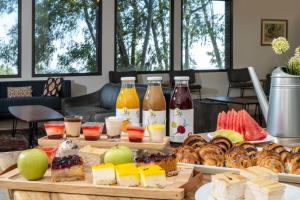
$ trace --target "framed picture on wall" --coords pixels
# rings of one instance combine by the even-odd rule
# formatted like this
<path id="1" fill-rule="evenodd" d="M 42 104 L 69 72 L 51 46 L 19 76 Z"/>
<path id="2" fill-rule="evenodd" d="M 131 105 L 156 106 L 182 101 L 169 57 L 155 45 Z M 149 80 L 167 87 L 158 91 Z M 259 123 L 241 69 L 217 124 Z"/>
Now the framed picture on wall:
<path id="1" fill-rule="evenodd" d="M 288 22 L 287 20 L 269 19 L 262 19 L 261 24 L 261 45 L 271 45 L 273 39 L 280 37 L 284 37 L 287 38 L 288 36 Z"/>

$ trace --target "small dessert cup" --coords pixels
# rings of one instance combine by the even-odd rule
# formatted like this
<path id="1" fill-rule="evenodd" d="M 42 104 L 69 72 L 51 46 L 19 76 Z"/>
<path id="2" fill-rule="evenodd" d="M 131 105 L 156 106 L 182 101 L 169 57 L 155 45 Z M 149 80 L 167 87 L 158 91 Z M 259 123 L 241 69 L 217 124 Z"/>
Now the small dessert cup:
<path id="1" fill-rule="evenodd" d="M 81 128 L 82 128 L 82 130 L 85 140 L 94 141 L 99 140 L 102 133 L 104 127 L 104 123 L 90 122 L 86 122 L 88 123 L 84 123 Z"/>
<path id="2" fill-rule="evenodd" d="M 146 127 L 149 134 L 150 140 L 151 142 L 156 143 L 162 143 L 164 139 L 165 135 L 165 131 L 166 127 L 164 124 L 151 124 Z"/>
<path id="3" fill-rule="evenodd" d="M 143 141 L 145 129 L 143 128 L 141 124 L 131 124 L 127 125 L 127 130 L 128 138 L 130 142 L 141 142 Z"/>
<path id="4" fill-rule="evenodd" d="M 62 139 L 64 136 L 65 129 L 65 125 L 63 121 L 51 121 L 49 122 L 45 122 L 44 125 L 45 130 L 47 134 L 48 139 Z"/>
<path id="5" fill-rule="evenodd" d="M 49 167 L 51 165 L 53 158 L 57 150 L 57 147 L 39 147 L 37 148 L 43 151 L 47 154 L 48 160 Z"/>
<path id="6" fill-rule="evenodd" d="M 64 122 L 66 131 L 66 136 L 69 137 L 79 137 L 80 135 L 81 128 L 82 118 L 81 116 L 67 116 L 64 118 Z"/>
<path id="7" fill-rule="evenodd" d="M 113 116 L 111 117 L 105 118 L 106 130 L 108 139 L 120 139 L 123 126 L 123 123 L 124 119 L 117 117 Z"/>

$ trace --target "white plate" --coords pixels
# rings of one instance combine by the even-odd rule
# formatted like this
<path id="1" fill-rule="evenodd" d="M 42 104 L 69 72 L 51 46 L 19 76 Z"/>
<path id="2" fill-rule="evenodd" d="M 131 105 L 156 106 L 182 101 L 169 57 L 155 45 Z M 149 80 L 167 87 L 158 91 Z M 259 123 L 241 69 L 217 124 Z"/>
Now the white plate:
<path id="1" fill-rule="evenodd" d="M 262 140 L 252 141 L 246 141 L 253 144 L 263 143 L 267 142 L 271 142 L 274 138 L 273 136 L 269 135 L 268 134 L 266 138 Z M 214 133 L 212 132 L 208 133 L 207 134 L 207 135 L 210 140 L 214 138 Z"/>
<path id="2" fill-rule="evenodd" d="M 195 198 L 197 200 L 213 200 L 213 199 L 210 194 L 211 190 L 211 183 L 207 183 L 201 187 L 196 191 Z M 284 196 L 284 200 L 299 200 L 300 198 L 300 188 L 286 184 L 287 187 L 286 188 Z"/>

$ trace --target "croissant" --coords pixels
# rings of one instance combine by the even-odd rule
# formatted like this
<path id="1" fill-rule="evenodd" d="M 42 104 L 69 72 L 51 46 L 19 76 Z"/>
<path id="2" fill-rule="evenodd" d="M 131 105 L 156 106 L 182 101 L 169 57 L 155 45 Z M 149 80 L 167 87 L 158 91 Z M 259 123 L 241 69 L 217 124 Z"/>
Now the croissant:
<path id="1" fill-rule="evenodd" d="M 284 165 L 279 154 L 275 152 L 271 151 L 269 151 L 263 150 L 265 151 L 258 152 L 256 155 L 257 162 L 257 166 L 264 167 L 269 169 L 277 173 L 283 173 L 285 169 Z"/>
<path id="2" fill-rule="evenodd" d="M 184 146 L 179 148 L 175 150 L 176 156 L 176 158 L 177 162 L 186 163 L 195 164 L 199 164 L 199 157 L 197 153 L 196 153 L 194 149 L 188 146 Z"/>
<path id="3" fill-rule="evenodd" d="M 287 159 L 285 163 L 285 168 L 286 172 L 293 174 L 295 174 L 300 175 L 300 154 L 298 153 L 292 153 L 294 154 L 290 154 Z"/>
<path id="4" fill-rule="evenodd" d="M 202 145 L 207 143 L 206 141 L 201 135 L 197 134 L 189 134 L 187 138 L 184 140 L 182 145 L 185 146 L 187 145 L 190 146 L 194 145 L 196 142 L 198 145 Z"/>
<path id="5" fill-rule="evenodd" d="M 293 146 L 291 150 L 291 153 L 300 153 L 300 144 Z"/>
<path id="6" fill-rule="evenodd" d="M 201 164 L 211 166 L 224 166 L 225 156 L 222 150 L 218 145 L 214 144 L 208 144 L 200 148 L 198 153 L 199 153 Z"/>
<path id="7" fill-rule="evenodd" d="M 247 153 L 248 156 L 254 159 L 255 159 L 255 157 L 257 150 L 256 146 L 254 144 L 247 142 L 237 142 L 239 143 L 235 143 L 234 148 L 238 147 L 244 149 Z"/>
<path id="8" fill-rule="evenodd" d="M 248 156 L 246 150 L 238 147 L 231 150 L 225 154 L 225 163 L 226 167 L 233 168 L 240 168 L 238 169 L 247 168 L 253 166 L 254 166 L 255 163 L 254 163 L 252 158 Z"/>
<path id="9" fill-rule="evenodd" d="M 268 144 L 263 147 L 263 150 L 269 151 L 273 151 L 279 154 L 281 158 L 282 162 L 285 162 L 289 154 L 289 152 L 281 145 L 274 143 L 270 143 L 272 144 Z"/>
<path id="10" fill-rule="evenodd" d="M 221 148 L 224 153 L 225 153 L 230 150 L 233 146 L 232 142 L 228 138 L 221 136 L 218 136 L 214 137 L 211 141 L 212 144 L 216 144 L 217 145 Z"/>

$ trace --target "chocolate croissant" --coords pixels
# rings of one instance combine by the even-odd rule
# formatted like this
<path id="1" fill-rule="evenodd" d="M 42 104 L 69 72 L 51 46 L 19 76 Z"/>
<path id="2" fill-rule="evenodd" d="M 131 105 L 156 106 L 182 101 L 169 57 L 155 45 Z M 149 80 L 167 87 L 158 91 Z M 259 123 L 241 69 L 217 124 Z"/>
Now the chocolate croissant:
<path id="1" fill-rule="evenodd" d="M 256 156 L 257 162 L 257 166 L 264 167 L 269 169 L 277 173 L 283 173 L 285 170 L 285 168 L 281 158 L 279 154 L 273 151 L 268 151 L 264 150 L 260 152 L 257 152 Z"/>
<path id="2" fill-rule="evenodd" d="M 200 147 L 206 144 L 207 142 L 201 135 L 197 134 L 189 134 L 187 138 L 184 141 L 182 145 L 185 146 Z"/>
<path id="3" fill-rule="evenodd" d="M 200 160 L 198 154 L 192 147 L 188 146 L 183 146 L 181 147 L 176 149 L 175 154 L 176 152 L 176 158 L 177 162 L 193 164 L 199 164 L 200 162 Z"/>
<path id="4" fill-rule="evenodd" d="M 215 144 L 208 144 L 200 148 L 198 153 L 200 157 L 200 160 L 201 164 L 211 166 L 224 166 L 225 156 L 222 149 L 217 145 Z"/>
<path id="5" fill-rule="evenodd" d="M 256 144 L 254 144 L 247 142 L 237 142 L 239 143 L 235 143 L 234 148 L 238 147 L 243 149 L 246 150 L 248 156 L 254 159 L 255 159 L 255 154 L 256 156 L 257 149 L 255 145 Z"/>
<path id="6" fill-rule="evenodd" d="M 298 153 L 293 153 L 289 155 L 285 163 L 285 169 L 287 173 L 295 174 L 300 175 L 300 154 Z"/>
<path id="7" fill-rule="evenodd" d="M 268 151 L 273 151 L 279 154 L 281 158 L 282 162 L 286 162 L 288 155 L 289 157 L 289 152 L 281 145 L 274 143 L 270 143 L 272 144 L 268 144 L 263 147 L 263 150 Z"/>
<path id="8" fill-rule="evenodd" d="M 214 137 L 211 141 L 212 144 L 216 144 L 217 145 L 221 148 L 224 153 L 225 153 L 230 150 L 233 146 L 232 142 L 228 138 L 221 136 L 218 136 Z"/>
<path id="9" fill-rule="evenodd" d="M 237 168 L 241 169 L 246 168 L 253 166 L 254 166 L 255 163 L 252 158 L 247 155 L 247 151 L 239 147 L 238 147 L 231 150 L 225 154 L 225 166 L 229 168 Z"/>

